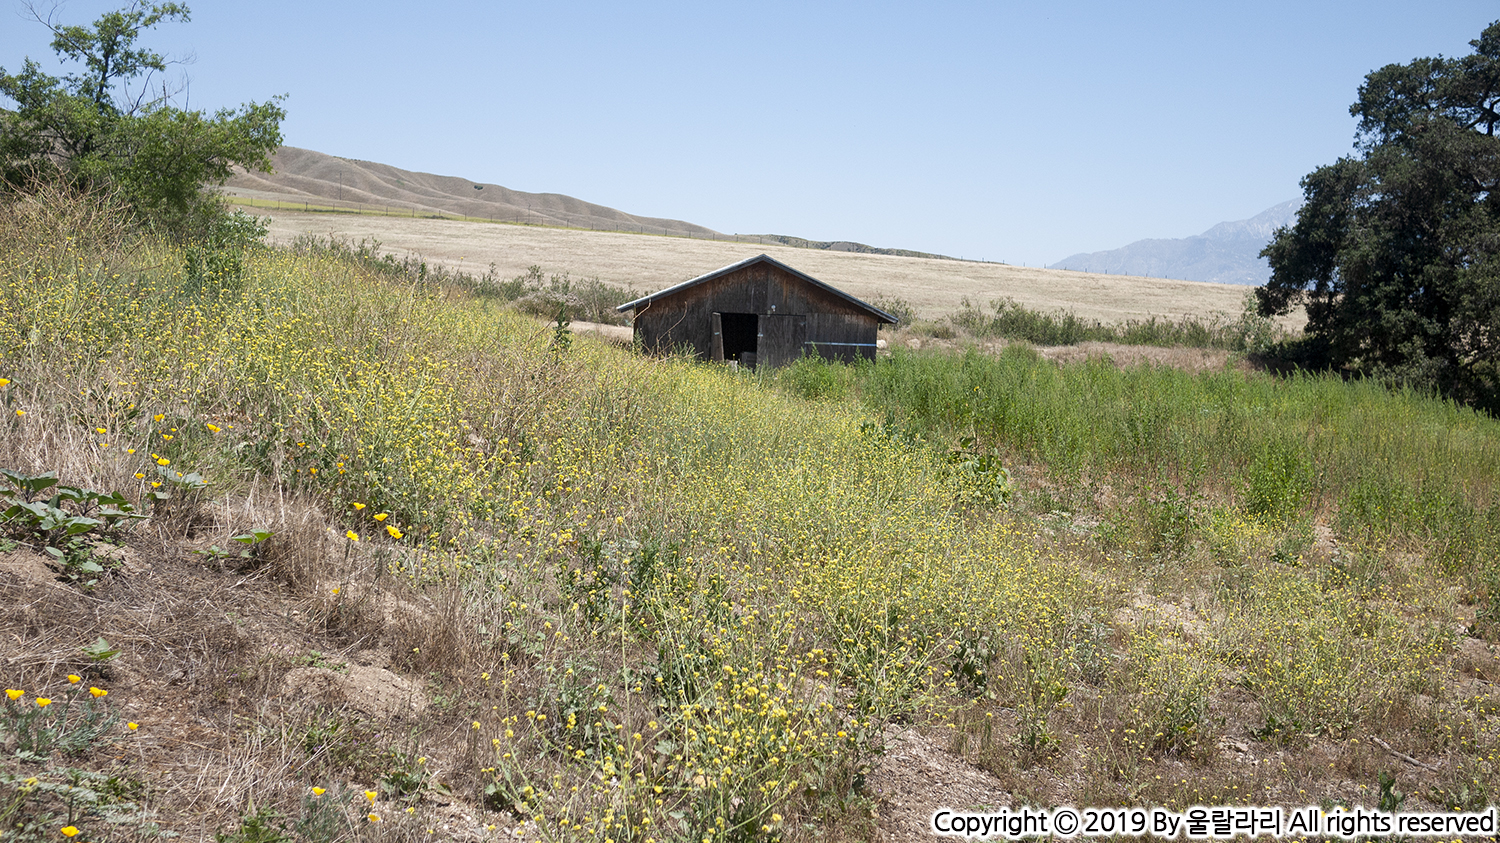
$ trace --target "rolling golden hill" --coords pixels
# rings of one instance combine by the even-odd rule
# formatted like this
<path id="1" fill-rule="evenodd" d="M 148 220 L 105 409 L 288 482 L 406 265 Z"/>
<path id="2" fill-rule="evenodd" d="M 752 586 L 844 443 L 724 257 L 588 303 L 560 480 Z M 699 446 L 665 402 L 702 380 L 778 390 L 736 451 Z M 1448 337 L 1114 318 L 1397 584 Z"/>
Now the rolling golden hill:
<path id="1" fill-rule="evenodd" d="M 271 217 L 272 240 L 283 243 L 304 235 L 379 242 L 383 251 L 457 269 L 515 277 L 535 264 L 548 273 L 601 280 L 643 291 L 659 289 L 763 252 L 861 298 L 897 297 L 912 303 L 922 318 L 935 319 L 959 310 L 965 299 L 983 308 L 993 299 L 1010 298 L 1034 310 L 1069 310 L 1081 317 L 1109 322 L 1154 317 L 1238 315 L 1248 288 L 1242 286 L 1036 268 L 946 258 L 907 250 L 877 249 L 851 242 L 817 243 L 776 235 L 727 235 L 684 221 L 633 215 L 559 194 L 526 193 L 455 177 L 416 173 L 381 164 L 352 160 L 285 146 L 274 159 L 274 174 L 240 173 L 223 188 L 232 201 Z"/>

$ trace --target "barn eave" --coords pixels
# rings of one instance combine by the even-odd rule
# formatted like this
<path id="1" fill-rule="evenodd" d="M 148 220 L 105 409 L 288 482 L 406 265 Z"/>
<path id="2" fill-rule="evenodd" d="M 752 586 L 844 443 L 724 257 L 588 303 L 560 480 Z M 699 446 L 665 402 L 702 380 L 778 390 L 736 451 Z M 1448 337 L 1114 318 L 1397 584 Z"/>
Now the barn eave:
<path id="1" fill-rule="evenodd" d="M 781 262 L 765 254 L 761 254 L 721 268 L 649 295 L 618 306 L 617 312 L 633 311 L 643 307 L 654 301 L 674 295 L 688 289 L 758 263 L 766 263 L 792 275 L 815 287 L 846 301 L 869 314 L 879 322 L 887 324 L 897 324 L 897 318 L 869 304 Z"/>

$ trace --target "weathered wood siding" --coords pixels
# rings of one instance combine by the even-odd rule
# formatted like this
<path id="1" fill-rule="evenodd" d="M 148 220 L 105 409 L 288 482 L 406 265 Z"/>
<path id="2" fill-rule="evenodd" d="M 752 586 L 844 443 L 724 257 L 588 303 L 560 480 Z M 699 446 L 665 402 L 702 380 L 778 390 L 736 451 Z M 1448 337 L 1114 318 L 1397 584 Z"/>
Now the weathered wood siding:
<path id="1" fill-rule="evenodd" d="M 859 358 L 873 359 L 878 325 L 875 318 L 841 298 L 809 284 L 773 265 L 758 263 L 651 302 L 635 311 L 634 333 L 643 348 L 658 352 L 688 351 L 701 359 L 712 359 L 714 351 L 713 325 L 715 313 L 744 313 L 760 315 L 757 365 L 780 366 L 810 352 L 832 359 L 850 361 Z"/>

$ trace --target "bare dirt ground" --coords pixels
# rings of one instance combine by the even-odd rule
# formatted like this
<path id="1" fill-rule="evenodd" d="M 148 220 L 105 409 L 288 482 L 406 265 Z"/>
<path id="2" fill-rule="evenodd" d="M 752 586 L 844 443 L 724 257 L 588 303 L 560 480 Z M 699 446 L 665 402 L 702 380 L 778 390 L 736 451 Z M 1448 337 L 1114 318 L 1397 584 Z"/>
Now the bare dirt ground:
<path id="1" fill-rule="evenodd" d="M 617 344 L 630 345 L 633 339 L 633 332 L 631 327 L 582 321 L 572 321 L 569 328 L 575 333 L 586 333 L 595 334 L 603 339 Z"/>
<path id="2" fill-rule="evenodd" d="M 883 296 L 904 299 L 914 305 L 921 319 L 937 319 L 960 309 L 964 298 L 984 309 L 991 300 L 1009 297 L 1032 310 L 1071 310 L 1080 317 L 1108 322 L 1150 317 L 1238 315 L 1249 287 L 1020 267 L 1002 264 L 829 251 L 711 240 L 462 221 L 279 211 L 272 214 L 271 240 L 284 243 L 303 235 L 379 242 L 381 250 L 402 257 L 414 255 L 438 265 L 482 274 L 493 264 L 498 277 L 509 279 L 538 264 L 546 273 L 598 279 L 645 292 L 657 290 L 763 252 L 866 301 Z"/>
<path id="3" fill-rule="evenodd" d="M 949 752 L 933 737 L 915 728 L 903 730 L 893 727 L 886 732 L 886 752 L 867 780 L 869 793 L 876 803 L 877 839 L 889 843 L 924 843 L 940 839 L 930 830 L 931 816 L 939 808 L 992 811 L 1011 805 L 1012 797 L 996 778 Z"/>

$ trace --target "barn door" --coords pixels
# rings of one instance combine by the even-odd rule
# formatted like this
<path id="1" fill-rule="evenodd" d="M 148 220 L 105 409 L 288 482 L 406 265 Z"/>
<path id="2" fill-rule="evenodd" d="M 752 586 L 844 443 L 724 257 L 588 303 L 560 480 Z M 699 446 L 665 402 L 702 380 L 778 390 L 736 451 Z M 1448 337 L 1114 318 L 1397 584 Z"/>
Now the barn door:
<path id="1" fill-rule="evenodd" d="M 711 347 L 710 360 L 721 362 L 725 360 L 725 355 L 722 320 L 720 312 L 712 312 L 711 317 Z"/>
<path id="2" fill-rule="evenodd" d="M 785 365 L 803 355 L 803 344 L 807 334 L 807 315 L 791 315 L 773 314 L 760 316 L 760 332 L 758 364 L 774 367 Z"/>

